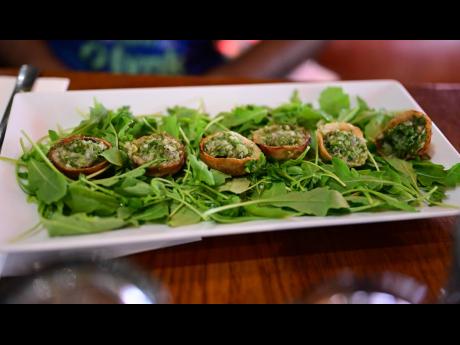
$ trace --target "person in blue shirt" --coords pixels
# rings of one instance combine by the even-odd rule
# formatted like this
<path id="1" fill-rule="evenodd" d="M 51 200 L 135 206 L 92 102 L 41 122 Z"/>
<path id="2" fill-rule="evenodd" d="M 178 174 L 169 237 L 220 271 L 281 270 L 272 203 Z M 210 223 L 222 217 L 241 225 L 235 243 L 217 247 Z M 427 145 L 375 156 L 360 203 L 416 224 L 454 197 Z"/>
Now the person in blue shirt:
<path id="1" fill-rule="evenodd" d="M 90 40 L 86 41 L 80 40 L 61 40 L 59 41 L 49 41 L 48 44 L 53 54 L 70 69 L 77 70 L 87 70 L 135 74 L 163 74 L 170 75 L 201 74 L 223 63 L 223 58 L 214 48 L 212 41 L 200 40 Z"/>
<path id="2" fill-rule="evenodd" d="M 30 63 L 41 69 L 51 70 L 100 71 L 117 73 L 140 74 L 237 76 L 267 78 L 274 77 L 283 77 L 292 69 L 307 59 L 312 57 L 324 46 L 324 41 L 291 40 L 263 41 L 255 45 L 246 52 L 235 59 L 227 60 L 216 50 L 215 42 L 211 40 L 64 40 L 46 41 L 34 40 L 24 41 L 2 40 L 0 44 L 0 62 L 7 66 L 17 66 L 24 63 Z"/>

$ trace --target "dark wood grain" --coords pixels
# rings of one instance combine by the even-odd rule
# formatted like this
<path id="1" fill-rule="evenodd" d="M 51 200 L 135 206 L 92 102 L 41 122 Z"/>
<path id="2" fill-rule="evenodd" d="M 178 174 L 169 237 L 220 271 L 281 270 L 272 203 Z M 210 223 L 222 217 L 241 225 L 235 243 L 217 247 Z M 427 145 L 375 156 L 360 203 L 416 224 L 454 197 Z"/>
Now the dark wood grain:
<path id="1" fill-rule="evenodd" d="M 435 301 L 446 281 L 451 257 L 453 218 L 436 219 L 297 230 L 230 236 L 204 239 L 200 242 L 133 255 L 128 259 L 137 263 L 152 275 L 160 279 L 170 291 L 174 303 L 281 303 L 290 302 L 299 298 L 316 284 L 324 282 L 346 269 L 350 269 L 361 277 L 387 271 L 402 273 L 412 277 L 428 287 L 427 302 Z M 456 148 L 460 150 L 460 85 L 408 85 L 410 92 L 446 135 Z M 261 82 L 241 79 L 209 79 L 201 78 L 137 76 L 114 76 L 106 74 L 54 73 L 45 73 L 45 75 L 68 76 L 72 78 L 71 89 L 89 89 L 113 87 L 135 87 L 222 84 L 250 82 Z"/>

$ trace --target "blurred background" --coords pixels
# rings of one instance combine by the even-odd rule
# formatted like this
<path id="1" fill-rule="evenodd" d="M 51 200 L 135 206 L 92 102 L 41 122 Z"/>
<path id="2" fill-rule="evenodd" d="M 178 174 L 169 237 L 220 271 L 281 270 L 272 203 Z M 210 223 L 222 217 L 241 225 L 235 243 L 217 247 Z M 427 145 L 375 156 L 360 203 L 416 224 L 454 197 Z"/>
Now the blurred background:
<path id="1" fill-rule="evenodd" d="M 378 79 L 387 78 L 396 79 L 404 83 L 431 82 L 460 82 L 460 40 L 345 40 L 333 41 L 284 40 L 272 41 L 248 40 L 112 40 L 19 41 L 4 40 L 0 42 L 0 68 L 16 67 L 24 63 L 31 63 L 46 71 L 59 70 L 68 70 L 102 71 L 116 73 L 141 74 L 235 76 L 254 78 L 286 78 L 294 80 L 325 80 Z"/>

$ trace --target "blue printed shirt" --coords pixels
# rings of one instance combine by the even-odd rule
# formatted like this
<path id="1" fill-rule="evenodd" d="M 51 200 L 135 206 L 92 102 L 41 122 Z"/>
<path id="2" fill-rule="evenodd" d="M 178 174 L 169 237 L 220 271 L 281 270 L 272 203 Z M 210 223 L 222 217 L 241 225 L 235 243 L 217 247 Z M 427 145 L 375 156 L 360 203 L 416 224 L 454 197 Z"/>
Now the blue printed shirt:
<path id="1" fill-rule="evenodd" d="M 75 70 L 106 71 L 118 73 L 141 74 L 163 74 L 167 75 L 190 74 L 201 74 L 223 62 L 223 58 L 216 50 L 212 41 L 208 40 L 57 40 L 48 42 L 54 54 L 68 67 Z"/>

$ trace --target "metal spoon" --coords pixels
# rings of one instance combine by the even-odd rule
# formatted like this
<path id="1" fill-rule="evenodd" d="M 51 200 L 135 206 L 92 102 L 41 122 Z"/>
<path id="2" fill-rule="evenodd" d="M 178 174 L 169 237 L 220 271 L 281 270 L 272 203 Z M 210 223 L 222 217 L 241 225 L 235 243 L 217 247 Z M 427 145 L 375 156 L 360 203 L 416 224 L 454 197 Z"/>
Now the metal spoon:
<path id="1" fill-rule="evenodd" d="M 17 93 L 22 92 L 29 92 L 32 88 L 37 77 L 38 77 L 39 71 L 36 67 L 29 65 L 23 65 L 20 69 L 19 73 L 17 77 L 15 87 L 9 101 L 0 123 L 0 150 L 1 150 L 3 143 L 11 110 L 12 105 L 14 97 Z"/>

